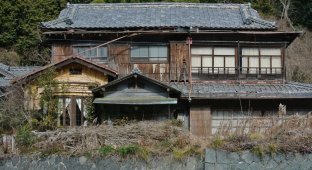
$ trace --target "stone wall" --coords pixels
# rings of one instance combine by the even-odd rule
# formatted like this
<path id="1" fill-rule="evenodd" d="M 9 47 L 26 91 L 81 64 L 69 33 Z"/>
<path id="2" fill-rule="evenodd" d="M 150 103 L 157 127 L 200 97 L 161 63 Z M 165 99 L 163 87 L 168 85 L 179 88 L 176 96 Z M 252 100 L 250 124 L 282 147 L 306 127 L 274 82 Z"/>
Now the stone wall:
<path id="1" fill-rule="evenodd" d="M 78 170 L 91 169 L 98 170 L 105 169 L 110 170 L 121 169 L 126 170 L 130 169 L 143 170 L 153 169 L 162 170 L 204 170 L 202 169 L 211 170 L 261 170 L 265 169 L 284 170 L 312 170 L 312 153 L 304 155 L 296 153 L 291 153 L 283 154 L 279 153 L 272 156 L 266 155 L 261 158 L 249 151 L 235 152 L 228 152 L 220 150 L 206 149 L 205 158 L 203 159 L 199 157 L 190 157 L 180 161 L 176 160 L 169 156 L 164 157 L 152 158 L 148 161 L 132 159 L 120 159 L 115 157 L 103 158 L 99 157 L 95 158 L 89 158 L 84 156 L 76 157 L 56 156 L 54 155 L 46 157 L 31 156 L 15 156 L 4 159 L 0 159 L 0 169 L 16 169 L 49 170 L 72 170 L 70 169 Z"/>
<path id="2" fill-rule="evenodd" d="M 205 156 L 205 170 L 221 170 L 225 169 L 236 170 L 259 170 L 268 169 L 281 170 L 279 169 L 286 170 L 312 170 L 312 153 L 304 155 L 297 153 L 285 153 L 287 154 L 278 153 L 271 156 L 269 155 L 265 155 L 261 157 L 258 156 L 249 151 L 237 152 L 228 152 L 220 150 L 206 149 Z"/>
<path id="3" fill-rule="evenodd" d="M 107 158 L 88 158 L 84 156 L 79 157 L 75 157 L 55 156 L 53 155 L 48 157 L 43 158 L 39 157 L 31 157 L 33 158 L 22 156 L 14 156 L 10 158 L 0 160 L 0 169 L 5 169 L 12 170 L 10 169 L 21 170 L 29 170 L 27 169 L 36 170 L 86 170 L 92 169 L 97 170 L 133 170 L 131 169 L 142 170 L 154 169 L 161 170 L 200 170 L 204 169 L 204 163 L 202 158 L 196 157 L 190 157 L 185 159 L 181 161 L 175 160 L 171 157 L 153 158 L 146 162 L 146 161 L 131 159 L 127 159 L 121 160 L 117 158 L 113 157 Z"/>

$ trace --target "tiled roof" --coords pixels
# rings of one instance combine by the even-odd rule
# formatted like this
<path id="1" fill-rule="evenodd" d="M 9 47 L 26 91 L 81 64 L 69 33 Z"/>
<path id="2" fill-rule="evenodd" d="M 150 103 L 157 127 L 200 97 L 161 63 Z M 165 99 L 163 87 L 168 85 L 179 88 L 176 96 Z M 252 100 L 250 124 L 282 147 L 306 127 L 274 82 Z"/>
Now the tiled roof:
<path id="1" fill-rule="evenodd" d="M 192 85 L 191 97 L 194 98 L 219 99 L 225 99 L 244 98 L 248 99 L 257 98 L 261 99 L 288 98 L 312 98 L 312 84 L 297 83 L 291 82 L 284 84 L 213 84 L 197 83 Z M 170 83 L 170 86 L 174 87 L 182 92 L 182 97 L 188 97 L 189 89 L 189 84 L 185 83 Z"/>
<path id="2" fill-rule="evenodd" d="M 16 78 L 20 77 L 29 73 L 35 70 L 40 68 L 40 66 L 10 66 L 0 63 L 0 74 L 4 76 L 5 77 L 0 77 L 0 87 L 6 87 L 10 86 L 10 81 L 11 81 Z"/>
<path id="3" fill-rule="evenodd" d="M 157 28 L 162 27 L 166 28 L 193 27 L 203 29 L 213 29 L 254 30 L 269 30 L 276 29 L 275 23 L 273 22 L 266 21 L 260 18 L 256 10 L 252 9 L 249 4 L 229 4 L 197 3 L 105 3 L 101 4 L 70 4 L 62 11 L 57 19 L 50 21 L 41 23 L 42 28 L 55 29 L 72 29 L 79 28 L 92 29 L 137 28 Z"/>

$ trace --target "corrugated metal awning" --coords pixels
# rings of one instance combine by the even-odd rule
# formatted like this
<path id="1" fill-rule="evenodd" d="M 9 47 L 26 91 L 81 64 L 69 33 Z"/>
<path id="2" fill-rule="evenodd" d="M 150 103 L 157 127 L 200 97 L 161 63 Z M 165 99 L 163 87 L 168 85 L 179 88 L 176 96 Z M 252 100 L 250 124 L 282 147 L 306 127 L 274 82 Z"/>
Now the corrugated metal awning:
<path id="1" fill-rule="evenodd" d="M 124 97 L 110 97 L 96 98 L 93 102 L 93 103 L 98 104 L 113 104 L 130 105 L 153 105 L 172 104 L 177 104 L 177 98 L 172 98 L 161 96 L 138 96 L 126 97 L 122 96 Z"/>

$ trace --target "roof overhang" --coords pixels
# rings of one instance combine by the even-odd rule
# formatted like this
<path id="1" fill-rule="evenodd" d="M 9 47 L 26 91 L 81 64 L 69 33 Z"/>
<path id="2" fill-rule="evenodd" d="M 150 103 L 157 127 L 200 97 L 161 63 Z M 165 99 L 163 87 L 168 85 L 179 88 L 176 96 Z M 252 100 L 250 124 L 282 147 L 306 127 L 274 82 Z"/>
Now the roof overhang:
<path id="1" fill-rule="evenodd" d="M 44 66 L 34 71 L 19 78 L 12 81 L 12 84 L 17 83 L 25 84 L 26 83 L 34 79 L 43 74 L 44 71 L 50 68 L 53 68 L 58 69 L 63 67 L 69 64 L 73 63 L 77 63 L 88 67 L 89 68 L 102 72 L 108 75 L 113 77 L 117 77 L 118 75 L 117 71 L 114 70 L 108 67 L 100 65 L 88 60 L 81 57 L 76 56 L 72 56 L 72 57 L 67 58 L 58 62 L 49 64 L 49 65 Z"/>
<path id="2" fill-rule="evenodd" d="M 159 96 L 141 96 L 139 97 L 110 97 L 96 98 L 93 103 L 96 104 L 111 104 L 128 105 L 160 105 L 177 104 L 177 100 L 178 99 L 174 98 Z"/>

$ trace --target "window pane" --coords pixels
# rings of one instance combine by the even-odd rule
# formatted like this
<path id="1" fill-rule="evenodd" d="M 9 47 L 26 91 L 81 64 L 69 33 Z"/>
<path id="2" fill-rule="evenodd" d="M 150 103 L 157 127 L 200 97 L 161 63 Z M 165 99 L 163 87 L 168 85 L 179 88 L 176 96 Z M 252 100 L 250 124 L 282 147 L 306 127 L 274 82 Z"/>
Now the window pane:
<path id="1" fill-rule="evenodd" d="M 281 74 L 282 70 L 281 69 L 282 64 L 281 63 L 281 57 L 272 57 L 272 74 Z"/>
<path id="2" fill-rule="evenodd" d="M 259 55 L 258 48 L 243 48 L 242 51 L 242 55 L 249 56 L 258 56 Z"/>
<path id="3" fill-rule="evenodd" d="M 193 47 L 191 50 L 191 54 L 204 55 L 212 55 L 212 48 L 210 47 Z"/>
<path id="4" fill-rule="evenodd" d="M 157 47 L 150 47 L 150 57 L 159 57 L 160 56 L 159 53 L 159 48 Z"/>
<path id="5" fill-rule="evenodd" d="M 90 46 L 89 48 L 85 48 L 85 53 L 84 51 L 85 57 L 87 57 L 88 58 L 92 56 L 91 53 Z"/>
<path id="6" fill-rule="evenodd" d="M 258 73 L 259 63 L 259 58 L 257 57 L 249 57 L 249 73 L 254 74 Z"/>
<path id="7" fill-rule="evenodd" d="M 142 57 L 148 57 L 149 55 L 148 51 L 148 47 L 140 47 L 139 50 L 139 56 Z"/>
<path id="8" fill-rule="evenodd" d="M 165 46 L 160 46 L 159 48 L 158 46 L 159 52 L 159 57 L 167 58 L 168 56 L 168 48 Z"/>
<path id="9" fill-rule="evenodd" d="M 248 61 L 248 57 L 242 57 L 242 73 L 246 74 L 247 73 Z"/>
<path id="10" fill-rule="evenodd" d="M 148 47 L 144 46 L 134 46 L 133 48 L 132 46 L 131 53 L 131 57 L 146 58 L 148 57 Z"/>
<path id="11" fill-rule="evenodd" d="M 232 57 L 225 57 L 225 65 L 226 63 L 225 67 L 235 67 L 235 57 L 234 56 Z"/>
<path id="12" fill-rule="evenodd" d="M 167 58 L 167 47 L 163 46 L 151 46 L 149 47 L 150 57 L 155 58 L 159 57 L 162 58 Z"/>
<path id="13" fill-rule="evenodd" d="M 201 67 L 201 60 L 200 56 L 192 56 L 192 67 Z"/>
<path id="14" fill-rule="evenodd" d="M 99 47 L 98 52 L 98 57 L 107 57 L 107 47 Z"/>
<path id="15" fill-rule="evenodd" d="M 224 67 L 224 57 L 222 56 L 223 57 L 217 56 L 215 56 L 214 59 L 214 67 Z"/>
<path id="16" fill-rule="evenodd" d="M 212 67 L 212 56 L 202 56 L 202 63 L 203 67 Z"/>
<path id="17" fill-rule="evenodd" d="M 97 57 L 97 49 L 91 49 L 90 52 L 91 53 L 90 56 L 93 57 Z"/>
<path id="18" fill-rule="evenodd" d="M 270 66 L 270 57 L 263 57 L 262 55 L 261 60 L 261 73 L 264 74 L 269 74 L 270 72 L 270 68 L 269 70 Z"/>
<path id="19" fill-rule="evenodd" d="M 271 56 L 272 55 L 276 55 L 280 56 L 281 54 L 281 49 L 279 48 L 261 48 L 260 51 L 261 55 L 267 55 Z"/>
<path id="20" fill-rule="evenodd" d="M 214 48 L 214 55 L 235 55 L 235 48 L 225 48 L 217 47 L 219 48 Z"/>
<path id="21" fill-rule="evenodd" d="M 235 57 L 234 56 L 232 57 L 225 57 L 225 67 L 229 67 L 226 69 L 226 73 L 230 74 L 234 74 L 235 72 Z"/>
<path id="22" fill-rule="evenodd" d="M 140 52 L 139 48 L 135 47 L 134 47 L 132 48 L 131 49 L 131 57 L 140 57 Z"/>

